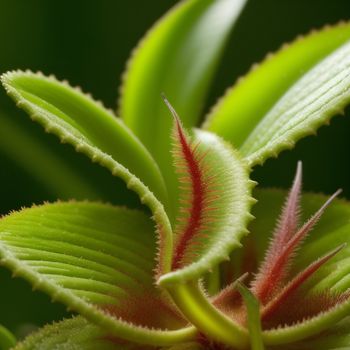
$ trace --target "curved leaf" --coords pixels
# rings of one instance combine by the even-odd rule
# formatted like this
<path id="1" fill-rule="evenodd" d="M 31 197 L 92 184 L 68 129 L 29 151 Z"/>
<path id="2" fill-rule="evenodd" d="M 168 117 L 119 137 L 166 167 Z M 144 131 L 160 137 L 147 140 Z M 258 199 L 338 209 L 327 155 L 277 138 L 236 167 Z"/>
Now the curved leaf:
<path id="1" fill-rule="evenodd" d="M 68 319 L 61 322 L 46 326 L 28 337 L 12 349 L 15 350 L 88 350 L 92 350 L 96 349 L 105 350 L 120 350 L 125 349 L 136 350 L 136 348 L 128 347 L 129 346 L 114 343 L 107 338 L 107 332 L 96 326 L 88 322 L 83 317 L 77 317 L 72 319 Z"/>
<path id="2" fill-rule="evenodd" d="M 38 73 L 16 71 L 3 74 L 1 80 L 8 94 L 12 97 L 19 107 L 25 110 L 32 119 L 40 123 L 46 130 L 59 136 L 62 142 L 70 142 L 76 146 L 82 143 L 98 148 L 105 153 L 109 155 L 116 161 L 120 163 L 145 182 L 149 187 L 162 201 L 166 202 L 166 197 L 163 179 L 155 162 L 144 146 L 140 142 L 128 129 L 122 122 L 100 104 L 94 101 L 88 96 L 83 94 L 80 90 L 71 88 L 66 82 L 60 83 L 53 77 L 46 77 Z M 75 143 L 70 141 L 74 138 Z"/>
<path id="3" fill-rule="evenodd" d="M 325 332 L 323 336 L 312 339 L 299 342 L 294 345 L 288 346 L 283 347 L 283 349 L 290 350 L 308 350 L 312 349 L 323 350 L 345 350 L 349 349 L 350 345 L 350 319 L 346 317 L 346 319 L 338 324 L 328 331 Z"/>
<path id="4" fill-rule="evenodd" d="M 293 147 L 296 141 L 303 137 L 314 133 L 321 126 L 327 123 L 334 115 L 343 113 L 344 108 L 350 101 L 350 43 L 347 43 L 320 63 L 298 81 L 282 98 L 264 118 L 246 140 L 240 150 L 244 154 L 251 165 L 264 162 L 267 158 L 277 154 L 282 150 Z"/>
<path id="5" fill-rule="evenodd" d="M 184 195 L 181 199 L 183 212 L 178 218 L 178 224 L 175 230 L 175 242 L 171 272 L 162 276 L 158 281 L 163 285 L 175 284 L 198 279 L 228 257 L 231 251 L 240 246 L 240 240 L 248 232 L 246 228 L 248 222 L 252 217 L 250 213 L 250 207 L 255 201 L 251 196 L 251 190 L 255 183 L 249 179 L 249 169 L 232 147 L 213 134 L 196 129 L 190 143 L 178 121 L 176 127 L 179 133 L 178 150 L 174 149 L 175 159 L 180 158 L 176 168 L 183 173 Z"/>
<path id="6" fill-rule="evenodd" d="M 39 180 L 41 184 L 57 196 L 61 198 L 71 198 L 72 196 L 79 199 L 99 199 L 99 193 L 78 174 L 73 171 L 64 161 L 53 152 L 48 149 L 44 143 L 25 132 L 20 128 L 7 116 L 1 113 L 0 116 L 0 151 L 6 154 L 12 160 L 35 178 Z M 42 170 L 45 166 L 45 171 Z"/>
<path id="7" fill-rule="evenodd" d="M 329 288 L 334 292 L 343 292 L 350 288 L 350 282 L 348 276 L 348 264 L 350 253 L 349 245 L 350 239 L 350 204 L 342 200 L 334 200 L 333 204 L 329 207 L 312 233 L 298 252 L 295 269 L 299 271 L 331 250 L 344 243 L 349 244 L 335 255 L 330 262 L 319 270 L 314 278 L 308 283 L 309 293 L 316 293 Z M 319 333 L 324 330 L 329 328 L 350 314 L 350 301 L 345 301 L 309 320 L 290 326 L 278 329 L 274 329 L 262 332 L 265 344 L 277 345 L 300 340 Z M 257 192 L 258 203 L 254 208 L 253 213 L 257 218 L 252 224 L 250 228 L 253 237 L 254 249 L 261 260 L 269 240 L 269 236 L 273 229 L 276 218 L 284 200 L 285 192 L 277 190 L 261 190 Z M 302 199 L 303 216 L 308 217 L 318 209 L 325 202 L 326 197 L 321 195 L 305 194 Z"/>
<path id="8" fill-rule="evenodd" d="M 159 240 L 159 255 L 161 259 L 159 266 L 160 273 L 170 271 L 172 247 L 172 232 L 170 222 L 162 204 L 148 188 L 124 166 L 98 147 L 102 141 L 101 147 L 110 145 L 113 149 L 113 155 L 117 156 L 121 154 L 132 162 L 140 158 L 140 165 L 135 165 L 138 171 L 143 173 L 144 168 L 155 167 L 153 160 L 149 160 L 149 156 L 143 147 L 122 124 L 102 107 L 78 91 L 70 88 L 65 84 L 59 83 L 54 79 L 31 73 L 14 73 L 2 75 L 2 81 L 8 92 L 18 103 L 24 109 L 30 114 L 32 118 L 45 126 L 47 131 L 56 135 L 64 142 L 71 144 L 77 151 L 85 154 L 91 159 L 109 170 L 114 176 L 118 176 L 126 183 L 128 188 L 136 192 L 139 196 L 142 203 L 147 205 L 151 209 L 154 219 L 157 223 L 160 235 Z M 156 182 L 159 189 L 159 197 L 164 197 L 162 182 Z M 112 146 L 120 142 L 124 148 L 119 151 Z M 46 101 L 33 93 L 37 90 L 45 97 Z M 116 137 L 119 132 L 126 137 L 118 141 Z M 52 98 L 56 106 L 49 103 Z M 155 181 L 153 174 L 149 181 Z M 131 150 L 135 150 L 135 154 L 129 154 Z M 97 142 L 96 146 L 90 138 Z M 145 176 L 150 176 L 147 171 Z M 106 132 L 105 136 L 101 131 Z M 129 146 L 134 143 L 134 147 Z M 155 173 L 150 170 L 150 174 Z M 125 155 L 123 152 L 127 149 Z"/>
<path id="9" fill-rule="evenodd" d="M 170 183 L 168 191 L 173 191 L 173 174 L 171 164 L 169 135 L 171 128 L 171 121 L 168 117 L 168 113 L 160 97 L 162 92 L 166 93 L 174 104 L 183 120 L 186 127 L 195 125 L 198 121 L 209 86 L 231 29 L 246 0 L 189 0 L 182 2 L 171 10 L 155 25 L 141 42 L 131 57 L 124 76 L 121 90 L 120 107 L 120 115 L 129 126 L 152 153 L 160 166 L 166 179 Z"/>
<path id="10" fill-rule="evenodd" d="M 155 267 L 155 258 L 156 248 L 152 223 L 143 213 L 102 204 L 73 202 L 49 204 L 24 210 L 6 217 L 0 221 L 0 249 L 1 263 L 13 271 L 13 273 L 26 279 L 36 288 L 49 294 L 53 299 L 63 303 L 92 322 L 99 325 L 114 336 L 147 344 L 168 345 L 184 340 L 190 340 L 195 333 L 193 328 L 179 329 L 186 324 L 165 301 L 154 285 L 153 271 Z"/>
<path id="11" fill-rule="evenodd" d="M 292 43 L 285 46 L 274 55 L 270 56 L 260 65 L 256 67 L 245 77 L 240 80 L 236 86 L 229 90 L 213 109 L 204 125 L 205 128 L 218 134 L 231 142 L 237 147 L 243 146 L 243 150 L 247 156 L 256 150 L 244 145 L 248 138 L 252 142 L 266 136 L 261 133 L 267 131 L 266 139 L 271 138 L 265 118 L 269 112 L 286 91 L 311 68 L 329 54 L 350 39 L 350 23 L 326 28 L 318 32 L 313 32 L 309 35 L 298 39 Z M 290 100 L 294 95 L 293 103 L 303 96 L 296 96 L 296 92 L 306 97 L 314 90 L 320 90 L 324 84 L 336 74 L 334 70 L 324 77 L 322 73 L 327 71 L 329 67 L 319 66 L 318 70 L 308 79 L 313 86 L 308 86 L 306 81 L 297 84 L 300 91 L 295 88 L 289 95 Z M 275 108 L 274 121 L 283 127 L 284 123 Z M 284 102 L 284 113 L 289 109 L 291 113 L 297 111 Z M 266 130 L 262 128 L 259 123 L 263 120 L 266 125 Z M 340 67 L 344 68 L 346 59 L 344 56 Z M 336 58 L 334 56 L 333 69 L 337 68 Z M 256 146 L 261 148 L 265 145 L 261 142 Z M 306 117 L 310 110 L 306 110 L 303 117 Z M 297 137 L 293 135 L 292 141 L 296 141 Z M 316 79 L 319 74 L 323 77 L 322 79 Z M 330 113 L 330 105 L 325 108 Z M 313 94 L 314 100 L 319 96 Z M 309 124 L 308 129 L 315 125 Z M 268 157 L 267 153 L 263 158 Z M 280 115 L 283 110 L 279 110 Z"/>

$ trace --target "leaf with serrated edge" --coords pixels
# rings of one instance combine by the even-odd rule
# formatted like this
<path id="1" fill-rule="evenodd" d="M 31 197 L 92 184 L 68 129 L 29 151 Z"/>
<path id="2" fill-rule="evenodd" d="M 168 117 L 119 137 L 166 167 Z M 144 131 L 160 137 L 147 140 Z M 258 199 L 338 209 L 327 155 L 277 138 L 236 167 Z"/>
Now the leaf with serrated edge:
<path id="1" fill-rule="evenodd" d="M 123 165 L 102 150 L 90 140 L 90 132 L 94 135 L 95 131 L 91 125 L 87 125 L 87 129 L 82 127 L 92 118 L 96 124 L 97 133 L 106 141 L 111 135 L 111 142 L 120 142 L 115 140 L 117 135 L 112 131 L 124 130 L 127 143 L 135 137 L 128 138 L 131 134 L 120 122 L 103 108 L 78 91 L 70 88 L 65 83 L 59 83 L 53 78 L 47 78 L 39 74 L 15 72 L 2 75 L 2 81 L 10 95 L 19 102 L 20 106 L 28 112 L 32 118 L 45 126 L 47 131 L 56 135 L 64 142 L 71 144 L 75 150 L 84 154 L 110 171 L 113 175 L 121 178 L 126 184 L 128 188 L 134 191 L 139 195 L 141 202 L 149 207 L 158 226 L 161 227 L 159 241 L 159 274 L 170 271 L 172 248 L 172 233 L 171 226 L 163 205 L 141 180 L 135 176 Z M 36 86 L 30 82 L 38 82 L 40 93 L 58 92 L 51 97 L 59 104 L 55 107 L 38 97 L 19 88 L 20 81 L 26 86 L 29 82 L 31 90 Z M 75 117 L 79 116 L 78 122 L 83 122 L 81 126 L 62 111 L 56 108 L 63 104 L 65 108 L 76 109 L 83 114 L 74 114 Z M 142 154 L 147 151 L 138 148 L 138 140 L 136 144 L 135 157 L 127 152 L 128 158 L 135 160 L 143 158 Z M 126 149 L 114 149 L 114 153 L 122 154 Z M 83 110 L 86 104 L 89 111 L 96 112 L 91 115 Z M 41 85 L 50 87 L 46 90 L 41 89 Z M 144 167 L 138 164 L 138 168 L 141 172 Z M 112 130 L 108 130 L 110 125 L 116 125 Z M 107 134 L 100 134 L 101 130 L 106 130 Z M 140 164 L 145 165 L 147 159 Z M 49 94 L 46 99 L 51 100 Z M 105 126 L 100 128 L 100 123 Z M 85 121 L 80 119 L 86 117 Z M 94 119 L 97 115 L 98 120 Z"/>
<path id="2" fill-rule="evenodd" d="M 121 90 L 119 113 L 126 123 L 135 133 L 151 152 L 159 164 L 167 183 L 171 198 L 176 197 L 176 184 L 171 164 L 169 135 L 171 128 L 171 121 L 168 117 L 168 113 L 159 95 L 163 92 L 169 97 L 176 107 L 186 127 L 193 126 L 198 122 L 207 92 L 232 27 L 246 0 L 190 0 L 181 2 L 171 10 L 154 26 L 140 43 L 133 53 L 124 75 Z"/>
<path id="3" fill-rule="evenodd" d="M 292 148 L 297 140 L 303 137 L 314 133 L 321 126 L 327 123 L 334 115 L 341 114 L 346 106 L 350 101 L 350 43 L 347 43 L 325 59 L 304 76 L 287 92 L 258 125 L 243 144 L 240 150 L 251 165 L 257 164 L 287 148 Z"/>
<path id="4" fill-rule="evenodd" d="M 81 350 L 93 350 L 97 349 L 102 350 L 137 350 L 137 347 L 130 346 L 121 343 L 119 344 L 108 339 L 108 335 L 106 331 L 90 323 L 80 316 L 72 319 L 68 319 L 51 325 L 47 325 L 38 331 L 29 336 L 24 340 L 16 345 L 12 350 Z"/>
<path id="5" fill-rule="evenodd" d="M 252 70 L 235 85 L 222 97 L 209 114 L 203 127 L 218 134 L 240 148 L 260 122 L 274 105 L 292 85 L 317 63 L 350 39 L 350 23 L 341 23 L 333 27 L 328 26 L 321 30 L 312 32 L 306 36 L 299 38 L 290 44 L 284 45 L 282 49 L 273 55 L 269 55 L 260 65 L 255 65 Z"/>
<path id="6" fill-rule="evenodd" d="M 66 305 L 70 309 L 82 315 L 114 336 L 146 344 L 163 345 L 189 340 L 196 334 L 194 328 L 182 328 L 186 324 L 178 314 L 164 301 L 160 292 L 154 285 L 153 271 L 155 267 L 154 259 L 156 247 L 152 222 L 141 212 L 98 203 L 73 202 L 65 203 L 48 204 L 14 213 L 0 220 L 0 248 L 1 264 L 13 271 L 14 275 L 22 277 L 29 281 L 34 288 L 46 292 L 53 299 Z"/>
<path id="7" fill-rule="evenodd" d="M 231 251 L 240 246 L 240 240 L 247 232 L 246 226 L 251 217 L 250 208 L 255 201 L 251 196 L 251 190 L 255 183 L 249 179 L 249 169 L 245 163 L 231 146 L 212 133 L 199 130 L 195 130 L 191 143 L 196 155 L 194 161 L 198 166 L 202 175 L 200 185 L 190 181 L 188 191 L 202 191 L 203 201 L 200 209 L 196 208 L 191 204 L 187 211 L 202 210 L 196 214 L 200 216 L 200 224 L 196 224 L 184 245 L 185 250 L 180 263 L 172 260 L 173 271 L 160 277 L 159 284 L 166 285 L 198 279 L 228 257 Z M 175 252 L 172 259 L 175 259 L 181 233 L 181 217 L 179 217 L 180 223 L 180 230 L 177 234 L 178 240 L 174 246 Z M 192 198 L 197 194 L 193 193 Z"/>
<path id="8" fill-rule="evenodd" d="M 143 181 L 156 195 L 162 202 L 166 203 L 166 192 L 164 182 L 159 169 L 152 157 L 142 144 L 124 124 L 124 123 L 111 112 L 104 108 L 101 103 L 95 101 L 89 96 L 84 94 L 78 89 L 71 88 L 67 82 L 59 82 L 53 76 L 47 77 L 39 73 L 35 74 L 31 72 L 14 71 L 3 74 L 1 80 L 9 96 L 16 102 L 17 106 L 25 110 L 33 120 L 39 122 L 47 132 L 54 133 L 64 142 L 72 143 L 76 148 L 81 144 L 86 144 L 98 148 L 107 155 L 110 155 L 113 159 L 121 164 Z"/>
<path id="9" fill-rule="evenodd" d="M 313 339 L 307 339 L 303 341 L 283 347 L 283 349 L 290 350 L 308 350 L 312 349 L 323 350 L 348 350 L 350 346 L 350 318 L 348 317 L 330 329 L 325 332 L 322 336 L 317 337 Z"/>
<path id="10" fill-rule="evenodd" d="M 324 255 L 331 249 L 345 243 L 349 244 L 331 259 L 329 263 L 320 269 L 312 280 L 308 283 L 309 293 L 314 293 L 329 288 L 334 292 L 343 292 L 350 288 L 350 282 L 348 276 L 349 269 L 348 264 L 350 250 L 349 246 L 350 240 L 350 225 L 349 221 L 350 215 L 350 204 L 343 200 L 336 199 L 326 211 L 318 224 L 298 253 L 295 262 L 295 270 L 300 271 L 313 261 Z M 286 344 L 309 337 L 331 327 L 350 314 L 350 301 L 347 301 L 322 314 L 302 323 L 287 327 L 263 332 L 264 343 L 270 345 Z M 259 260 L 262 260 L 264 252 L 266 248 L 277 217 L 286 195 L 285 191 L 275 190 L 260 190 L 255 193 L 259 203 L 254 207 L 253 214 L 257 219 L 251 224 L 250 229 L 254 244 L 254 249 L 257 253 Z M 327 200 L 326 196 L 311 194 L 303 194 L 301 205 L 304 219 L 309 217 Z"/>

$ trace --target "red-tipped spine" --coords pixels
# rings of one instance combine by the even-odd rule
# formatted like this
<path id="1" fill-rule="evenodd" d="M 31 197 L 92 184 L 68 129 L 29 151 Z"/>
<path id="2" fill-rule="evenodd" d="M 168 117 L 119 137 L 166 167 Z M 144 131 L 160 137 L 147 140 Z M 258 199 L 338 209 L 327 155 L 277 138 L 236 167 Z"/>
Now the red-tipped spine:
<path id="1" fill-rule="evenodd" d="M 317 260 L 312 263 L 303 271 L 298 274 L 279 294 L 264 307 L 262 311 L 261 316 L 264 321 L 268 319 L 293 293 L 295 293 L 298 288 L 318 270 L 322 266 L 329 260 L 337 254 L 340 250 L 344 248 L 346 244 L 343 244 L 338 247 L 321 258 Z"/>

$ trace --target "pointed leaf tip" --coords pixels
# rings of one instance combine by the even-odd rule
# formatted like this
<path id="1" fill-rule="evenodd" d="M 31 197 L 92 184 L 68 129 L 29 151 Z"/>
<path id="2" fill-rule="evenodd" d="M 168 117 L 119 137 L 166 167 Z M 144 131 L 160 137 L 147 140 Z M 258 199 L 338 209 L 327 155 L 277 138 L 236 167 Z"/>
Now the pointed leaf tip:
<path id="1" fill-rule="evenodd" d="M 263 263 L 253 283 L 253 289 L 256 294 L 263 303 L 268 302 L 275 294 L 279 292 L 282 285 L 287 276 L 296 251 L 300 246 L 305 238 L 320 219 L 325 210 L 336 197 L 342 192 L 339 188 L 321 207 L 300 229 L 296 231 L 296 227 L 298 212 L 298 207 L 301 179 L 301 163 L 298 163 L 297 170 L 293 186 L 287 199 L 278 228 L 270 245 Z"/>
<path id="2" fill-rule="evenodd" d="M 314 234 L 310 235 L 298 254 L 298 258 L 293 263 L 293 272 L 300 271 L 304 272 L 309 266 L 318 261 L 319 257 L 328 257 L 330 247 L 337 247 L 338 252 L 328 261 L 327 266 L 321 265 L 315 277 L 304 282 L 305 284 L 288 298 L 288 302 L 283 303 L 286 307 L 275 313 L 274 317 L 268 322 L 264 322 L 263 340 L 266 346 L 278 346 L 283 347 L 285 343 L 292 349 L 318 349 L 320 344 L 326 343 L 330 346 L 319 347 L 325 350 L 334 347 L 330 345 L 338 343 L 328 341 L 328 334 L 332 334 L 333 327 L 340 321 L 349 315 L 350 307 L 350 301 L 348 297 L 348 291 L 350 287 L 350 281 L 348 277 L 349 265 L 349 250 L 348 246 L 350 238 L 349 234 L 350 230 L 349 220 L 350 214 L 350 206 L 347 201 L 335 199 L 331 207 L 323 213 L 322 219 L 314 229 Z M 252 223 L 251 228 L 258 255 L 262 259 L 261 252 L 265 250 L 268 234 L 273 229 L 274 217 L 271 213 L 277 212 L 283 202 L 285 195 L 284 191 L 274 190 L 256 190 L 258 203 L 254 208 L 253 213 L 257 219 Z M 306 217 L 319 210 L 329 198 L 322 195 L 310 194 L 304 194 L 302 199 L 304 213 Z M 304 344 L 311 344 L 311 346 L 301 346 Z M 292 277 L 285 282 L 291 282 Z M 304 314 L 298 312 L 303 310 Z M 317 339 L 316 343 L 312 339 Z M 305 313 L 306 319 L 303 319 Z M 308 337 L 314 337 L 307 340 Z"/>
<path id="3" fill-rule="evenodd" d="M 262 319 L 265 321 L 269 319 L 274 313 L 278 308 L 283 307 L 283 303 L 295 293 L 303 284 L 307 280 L 319 269 L 333 257 L 341 251 L 348 243 L 343 243 L 336 248 L 317 260 L 312 263 L 301 272 L 295 277 L 283 288 L 279 294 L 275 297 L 263 308 L 262 313 Z"/>

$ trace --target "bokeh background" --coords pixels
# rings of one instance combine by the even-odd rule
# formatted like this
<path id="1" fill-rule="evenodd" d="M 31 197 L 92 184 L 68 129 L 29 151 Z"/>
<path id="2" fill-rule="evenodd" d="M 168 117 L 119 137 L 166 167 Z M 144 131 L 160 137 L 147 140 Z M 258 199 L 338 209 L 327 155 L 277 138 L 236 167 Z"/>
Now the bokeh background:
<path id="1" fill-rule="evenodd" d="M 164 0 L 143 1 L 93 0 L 0 0 L 0 73 L 14 69 L 40 70 L 47 74 L 53 73 L 60 79 L 67 79 L 73 85 L 78 85 L 115 110 L 120 78 L 131 50 L 146 31 L 176 1 Z M 267 52 L 274 52 L 284 42 L 290 41 L 298 35 L 327 24 L 333 24 L 350 18 L 350 0 L 250 0 L 235 28 L 207 101 L 207 108 L 254 63 L 263 59 Z M 317 137 L 310 137 L 300 141 L 295 150 L 282 153 L 277 160 L 270 160 L 262 167 L 256 169 L 253 176 L 263 186 L 289 187 L 297 160 L 303 160 L 305 173 L 304 188 L 310 191 L 330 193 L 340 187 L 344 188 L 344 196 L 350 199 L 350 110 L 345 117 L 335 117 L 330 126 L 321 128 Z M 18 334 L 23 334 L 34 325 L 38 326 L 49 321 L 62 318 L 66 313 L 62 306 L 51 303 L 47 297 L 37 292 L 33 293 L 25 282 L 12 278 L 7 271 L 0 270 L 0 322 Z M 60 145 L 55 137 L 43 133 L 40 127 L 34 124 L 21 112 L 16 109 L 12 101 L 1 90 L 0 95 L 0 116 L 11 118 L 23 130 L 44 141 L 51 150 L 66 159 L 72 168 L 88 169 L 88 177 L 99 190 L 103 199 L 116 203 L 127 203 L 131 206 L 137 206 L 137 199 L 126 190 L 123 185 L 105 171 L 72 150 L 69 146 Z M 16 161 L 16 154 L 3 145 L 0 122 L 0 212 L 5 213 L 11 210 L 48 200 L 55 200 L 57 195 L 48 190 Z M 41 170 L 45 174 L 45 164 Z"/>

